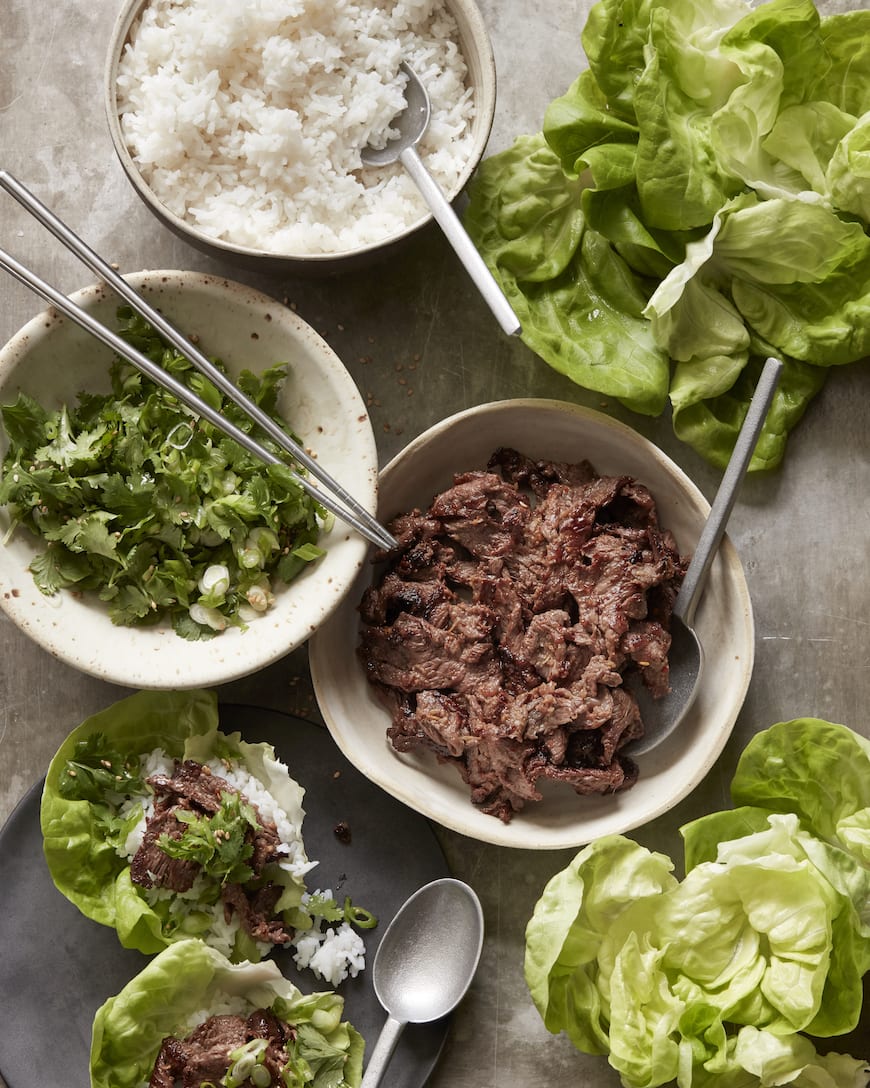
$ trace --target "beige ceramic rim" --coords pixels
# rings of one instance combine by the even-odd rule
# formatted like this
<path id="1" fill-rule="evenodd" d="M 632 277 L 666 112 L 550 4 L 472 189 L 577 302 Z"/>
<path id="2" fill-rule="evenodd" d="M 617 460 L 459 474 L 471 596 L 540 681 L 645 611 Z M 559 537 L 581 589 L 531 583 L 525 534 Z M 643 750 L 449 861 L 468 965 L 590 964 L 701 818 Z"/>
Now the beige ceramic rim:
<path id="1" fill-rule="evenodd" d="M 127 147 L 119 121 L 116 89 L 117 73 L 121 55 L 133 24 L 151 0 L 127 0 L 117 18 L 112 35 L 104 75 L 105 108 L 110 136 L 117 156 L 129 180 L 144 203 L 177 234 L 189 237 L 199 247 L 223 252 L 227 257 L 258 258 L 272 262 L 300 263 L 329 270 L 349 259 L 361 260 L 413 234 L 433 220 L 429 212 L 405 229 L 378 242 L 343 252 L 320 254 L 281 254 L 244 246 L 214 238 L 172 212 L 160 202 L 142 177 Z M 475 90 L 476 115 L 473 122 L 473 141 L 469 159 L 452 190 L 445 193 L 452 202 L 464 188 L 484 153 L 494 121 L 497 92 L 496 67 L 491 43 L 483 16 L 473 0 L 444 0 L 456 19 L 471 83 Z"/>
<path id="2" fill-rule="evenodd" d="M 746 696 L 754 658 L 754 625 L 748 589 L 736 550 L 726 534 L 714 563 L 695 620 L 709 658 L 695 706 L 678 733 L 643 758 L 640 781 L 629 791 L 600 798 L 578 798 L 563 786 L 548 791 L 544 801 L 529 806 L 506 825 L 475 810 L 455 768 L 439 765 L 430 753 L 399 756 L 390 746 L 385 733 L 389 719 L 366 680 L 355 653 L 360 622 L 355 610 L 372 571 L 364 570 L 338 610 L 310 641 L 309 659 L 318 705 L 337 745 L 360 771 L 406 805 L 458 833 L 495 845 L 529 849 L 574 848 L 607 834 L 624 833 L 663 814 L 696 788 L 722 752 Z M 710 508 L 699 489 L 663 452 L 632 429 L 601 413 L 559 401 L 523 399 L 483 405 L 454 415 L 421 434 L 381 472 L 381 521 L 429 500 L 437 490 L 450 484 L 452 472 L 482 466 L 497 444 L 512 445 L 533 457 L 587 458 L 604 474 L 627 472 L 652 487 L 663 525 L 674 529 L 681 549 L 691 552 Z"/>
<path id="3" fill-rule="evenodd" d="M 324 541 L 328 553 L 290 585 L 277 588 L 275 606 L 243 632 L 233 628 L 206 642 L 187 642 L 166 626 L 135 629 L 113 626 L 99 600 L 63 591 L 51 598 L 39 593 L 26 567 L 40 544 L 22 529 L 0 548 L 0 605 L 17 626 L 53 656 L 100 679 L 135 688 L 191 688 L 217 685 L 259 670 L 297 648 L 338 605 L 365 561 L 369 543 L 339 521 Z M 376 510 L 378 461 L 373 431 L 358 388 L 336 354 L 300 317 L 272 298 L 240 283 L 201 273 L 160 270 L 124 276 L 188 335 L 199 334 L 202 350 L 222 358 L 232 376 L 243 366 L 253 370 L 283 360 L 291 364 L 281 412 L 328 470 L 371 511 Z M 0 352 L 0 403 L 12 402 L 22 387 L 47 406 L 72 402 L 80 389 L 106 389 L 112 352 L 54 309 L 36 315 Z M 120 299 L 101 283 L 72 293 L 71 299 L 111 327 Z M 9 526 L 8 512 L 0 508 L 0 538 Z M 62 348 L 55 346 L 62 331 Z"/>

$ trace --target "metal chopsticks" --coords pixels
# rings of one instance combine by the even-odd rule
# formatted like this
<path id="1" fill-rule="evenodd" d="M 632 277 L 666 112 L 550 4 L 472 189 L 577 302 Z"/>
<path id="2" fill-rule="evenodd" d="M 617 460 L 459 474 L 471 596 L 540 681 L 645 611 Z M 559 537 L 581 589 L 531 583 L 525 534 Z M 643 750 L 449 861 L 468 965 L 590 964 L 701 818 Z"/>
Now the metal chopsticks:
<path id="1" fill-rule="evenodd" d="M 0 186 L 16 200 L 96 274 L 115 290 L 194 366 L 209 379 L 319 482 L 320 487 L 303 474 L 294 473 L 299 484 L 323 506 L 379 547 L 389 549 L 396 545 L 396 540 L 345 488 L 334 479 L 279 425 L 256 405 L 191 342 L 104 260 L 24 186 L 4 170 L 0 170 Z M 285 463 L 210 407 L 207 403 L 42 279 L 0 248 L 0 266 L 64 314 L 111 348 L 184 403 L 266 463 Z"/>

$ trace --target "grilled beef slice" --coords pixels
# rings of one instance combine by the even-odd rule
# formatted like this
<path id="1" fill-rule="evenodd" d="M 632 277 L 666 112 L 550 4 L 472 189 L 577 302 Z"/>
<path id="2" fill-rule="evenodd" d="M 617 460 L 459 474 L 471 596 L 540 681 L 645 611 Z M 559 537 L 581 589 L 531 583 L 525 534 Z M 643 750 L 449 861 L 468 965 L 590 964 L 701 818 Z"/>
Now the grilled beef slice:
<path id="1" fill-rule="evenodd" d="M 260 1039 L 268 1041 L 263 1063 L 270 1073 L 272 1085 L 282 1085 L 281 1074 L 289 1059 L 286 1047 L 294 1038 L 294 1028 L 275 1017 L 268 1009 L 257 1009 L 246 1018 L 238 1015 L 216 1015 L 208 1018 L 183 1040 L 170 1036 L 163 1039 L 149 1082 L 149 1088 L 174 1088 L 180 1083 L 183 1088 L 199 1088 L 204 1083 L 219 1084 L 231 1065 L 230 1053 L 249 1042 Z"/>
<path id="2" fill-rule="evenodd" d="M 624 680 L 636 673 L 655 698 L 668 693 L 669 616 L 687 565 L 670 533 L 660 528 L 654 499 L 646 488 L 629 477 L 600 477 L 586 460 L 573 465 L 531 460 L 513 449 L 495 451 L 486 470 L 457 474 L 452 487 L 435 497 L 427 511 L 413 510 L 390 523 L 399 545 L 384 556 L 382 574 L 364 593 L 359 608 L 363 623 L 359 653 L 368 677 L 392 713 L 388 736 L 396 750 L 430 749 L 440 761 L 453 764 L 471 789 L 471 803 L 506 822 L 528 802 L 540 799 L 540 780 L 564 781 L 582 795 L 628 789 L 637 779 L 637 767 L 622 749 L 643 732 L 639 709 Z"/>
<path id="3" fill-rule="evenodd" d="M 186 825 L 177 815 L 182 810 L 202 816 L 213 816 L 220 808 L 222 794 L 240 792 L 226 780 L 198 762 L 187 760 L 176 762 L 171 776 L 156 774 L 147 779 L 155 794 L 154 810 L 147 820 L 141 845 L 131 860 L 130 875 L 133 883 L 146 888 L 159 887 L 178 892 L 189 891 L 202 867 L 194 860 L 171 858 L 158 844 L 164 834 L 173 839 L 182 839 Z M 275 944 L 288 944 L 293 937 L 273 911 L 281 892 L 267 882 L 261 885 L 265 868 L 276 856 L 280 841 L 274 822 L 264 820 L 253 804 L 257 816 L 257 827 L 247 829 L 246 840 L 253 850 L 247 862 L 253 874 L 249 885 L 236 884 L 224 886 L 221 896 L 227 921 L 235 911 L 243 929 L 255 939 Z"/>

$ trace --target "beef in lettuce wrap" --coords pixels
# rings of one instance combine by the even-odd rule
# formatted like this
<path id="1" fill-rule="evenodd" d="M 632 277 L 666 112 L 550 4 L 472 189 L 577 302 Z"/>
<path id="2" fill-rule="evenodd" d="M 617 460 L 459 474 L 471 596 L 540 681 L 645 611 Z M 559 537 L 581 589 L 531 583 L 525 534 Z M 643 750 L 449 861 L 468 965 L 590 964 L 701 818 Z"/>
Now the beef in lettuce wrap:
<path id="1" fill-rule="evenodd" d="M 197 936 L 233 961 L 258 961 L 275 946 L 292 947 L 303 932 L 308 945 L 332 940 L 339 950 L 324 976 L 334 985 L 363 966 L 365 945 L 329 895 L 308 895 L 304 877 L 317 863 L 307 858 L 302 835 L 304 793 L 267 743 L 252 744 L 219 730 L 217 701 L 213 692 L 138 692 L 88 719 L 65 740 L 48 769 L 42 798 L 41 820 L 46 860 L 56 887 L 88 917 L 115 928 L 122 945 L 152 955 L 178 940 Z M 371 920 L 347 904 L 348 916 L 355 922 Z M 321 933 L 322 918 L 336 924 Z"/>
<path id="2" fill-rule="evenodd" d="M 107 1000 L 96 1013 L 93 1026 L 90 1065 L 91 1088 L 159 1088 L 188 1083 L 265 1088 L 355 1088 L 361 1078 L 363 1039 L 349 1023 L 342 1021 L 343 999 L 331 991 L 304 995 L 282 975 L 273 962 L 231 964 L 222 954 L 193 937 L 174 943 L 157 956 L 115 996 Z"/>

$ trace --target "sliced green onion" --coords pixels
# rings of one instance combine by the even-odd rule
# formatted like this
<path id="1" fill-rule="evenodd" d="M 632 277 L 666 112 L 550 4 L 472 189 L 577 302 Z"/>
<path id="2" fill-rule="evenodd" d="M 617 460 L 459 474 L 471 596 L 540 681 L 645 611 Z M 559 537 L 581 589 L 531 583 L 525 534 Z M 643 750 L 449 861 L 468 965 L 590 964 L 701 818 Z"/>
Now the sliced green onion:
<path id="1" fill-rule="evenodd" d="M 346 896 L 344 906 L 344 917 L 346 921 L 360 929 L 367 929 L 374 928 L 377 924 L 377 918 L 369 911 L 354 905 L 349 897 Z"/>
<path id="2" fill-rule="evenodd" d="M 256 1088 L 269 1088 L 272 1084 L 272 1078 L 270 1073 L 266 1066 L 262 1064 L 257 1064 L 250 1073 L 250 1079 Z"/>

